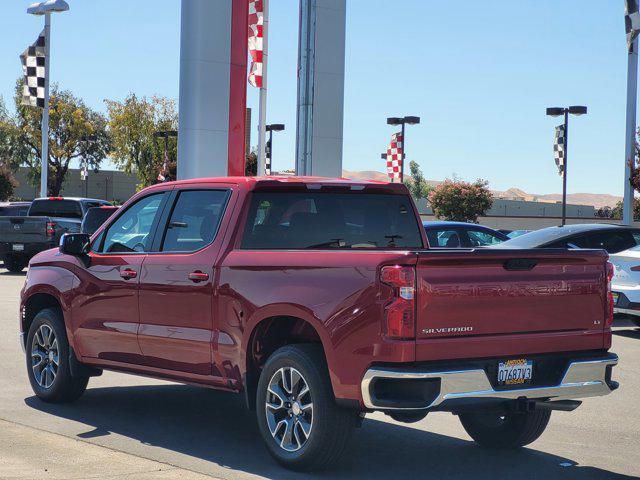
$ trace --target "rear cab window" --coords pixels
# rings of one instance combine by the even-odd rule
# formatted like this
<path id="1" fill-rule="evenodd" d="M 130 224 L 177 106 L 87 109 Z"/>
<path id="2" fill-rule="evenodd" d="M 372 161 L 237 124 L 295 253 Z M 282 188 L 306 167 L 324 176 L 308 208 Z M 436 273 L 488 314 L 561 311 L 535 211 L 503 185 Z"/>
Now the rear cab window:
<path id="1" fill-rule="evenodd" d="M 66 218 L 82 219 L 83 213 L 80 202 L 76 200 L 58 199 L 42 199 L 40 200 L 34 200 L 29 211 L 29 216 L 38 216 Z"/>
<path id="2" fill-rule="evenodd" d="M 364 249 L 423 248 L 421 226 L 417 220 L 409 196 L 399 194 L 314 192 L 253 192 L 240 248 L 276 250 L 281 249 Z"/>

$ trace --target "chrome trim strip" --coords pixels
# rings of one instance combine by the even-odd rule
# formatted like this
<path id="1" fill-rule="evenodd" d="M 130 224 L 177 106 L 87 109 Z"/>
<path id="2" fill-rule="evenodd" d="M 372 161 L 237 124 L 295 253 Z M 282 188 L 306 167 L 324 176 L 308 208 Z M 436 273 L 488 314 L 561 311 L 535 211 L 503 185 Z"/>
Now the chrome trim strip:
<path id="1" fill-rule="evenodd" d="M 25 332 L 21 332 L 19 335 L 19 338 L 20 344 L 22 348 L 23 353 L 26 354 L 26 348 L 25 344 L 26 336 Z"/>
<path id="2" fill-rule="evenodd" d="M 479 369 L 467 370 L 431 372 L 403 370 L 388 368 L 371 368 L 365 374 L 361 383 L 361 392 L 365 407 L 375 410 L 400 410 L 396 408 L 375 405 L 370 393 L 370 387 L 373 380 L 377 378 L 410 379 L 440 379 L 441 383 L 440 393 L 430 404 L 415 408 L 400 408 L 404 410 L 411 410 L 431 408 L 445 405 L 448 400 L 465 399 L 485 399 L 489 398 L 510 400 L 525 397 L 531 399 L 537 399 L 570 400 L 609 394 L 611 390 L 605 380 L 607 367 L 617 365 L 619 357 L 613 356 L 607 359 L 576 361 L 570 363 L 561 382 L 557 386 L 547 387 L 534 387 L 503 391 L 497 391 L 493 389 L 484 370 Z"/>

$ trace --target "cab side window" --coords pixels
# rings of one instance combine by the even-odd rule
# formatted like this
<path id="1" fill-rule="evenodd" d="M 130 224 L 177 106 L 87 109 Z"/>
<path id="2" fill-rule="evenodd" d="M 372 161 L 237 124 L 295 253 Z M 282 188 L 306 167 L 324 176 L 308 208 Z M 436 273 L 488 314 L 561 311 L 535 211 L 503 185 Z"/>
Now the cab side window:
<path id="1" fill-rule="evenodd" d="M 426 231 L 430 247 L 435 248 L 439 247 L 446 248 L 459 248 L 462 246 L 461 235 L 457 230 L 440 230 L 430 229 Z"/>
<path id="2" fill-rule="evenodd" d="M 212 243 L 218 230 L 229 196 L 229 190 L 185 190 L 179 194 L 165 231 L 161 252 L 194 252 Z"/>
<path id="3" fill-rule="evenodd" d="M 158 193 L 144 197 L 132 205 L 109 226 L 105 234 L 99 251 L 105 253 L 142 253 L 147 252 L 151 249 L 152 235 L 152 229 L 155 224 L 155 220 L 160 213 L 164 193 Z"/>

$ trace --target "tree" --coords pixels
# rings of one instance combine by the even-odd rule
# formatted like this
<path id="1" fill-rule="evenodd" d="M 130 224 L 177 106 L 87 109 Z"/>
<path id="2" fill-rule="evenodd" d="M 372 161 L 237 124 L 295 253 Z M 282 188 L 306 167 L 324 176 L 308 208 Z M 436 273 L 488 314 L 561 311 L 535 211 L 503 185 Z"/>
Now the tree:
<path id="1" fill-rule="evenodd" d="M 48 171 L 48 193 L 55 196 L 59 195 L 71 161 L 75 159 L 87 160 L 90 168 L 97 168 L 106 157 L 109 150 L 109 139 L 106 129 L 106 120 L 104 116 L 86 106 L 82 100 L 74 96 L 71 92 L 54 85 L 50 95 L 50 109 Z M 23 79 L 19 79 L 16 86 L 15 100 L 16 114 L 12 117 L 6 115 L 2 122 L 8 146 L 4 147 L 9 166 L 14 169 L 23 165 L 29 167 L 29 179 L 34 185 L 38 184 L 41 168 L 41 129 L 42 109 L 21 105 Z M 90 142 L 86 139 L 90 136 L 94 137 Z"/>
<path id="2" fill-rule="evenodd" d="M 111 156 L 115 164 L 128 173 L 136 173 L 140 181 L 139 187 L 145 187 L 155 183 L 164 161 L 164 139 L 155 138 L 154 133 L 159 131 L 178 130 L 178 116 L 175 101 L 164 97 L 138 98 L 135 94 L 131 94 L 122 101 L 105 100 L 108 112 L 108 124 L 112 142 Z M 177 142 L 175 138 L 169 138 L 169 154 L 170 172 L 177 164 Z"/>
<path id="3" fill-rule="evenodd" d="M 487 187 L 489 182 L 479 179 L 472 183 L 464 182 L 464 181 L 448 179 L 433 189 L 429 195 L 429 201 L 436 217 L 440 219 L 444 219 L 452 221 L 473 222 L 477 222 L 478 217 L 484 214 L 491 206 L 493 202 L 493 195 Z"/>
<path id="4" fill-rule="evenodd" d="M 613 209 L 611 209 L 611 214 L 610 218 L 617 220 L 621 220 L 623 215 L 623 202 L 619 201 Z M 634 198 L 633 207 L 633 220 L 640 220 L 640 198 Z"/>
<path id="5" fill-rule="evenodd" d="M 10 200 L 17 186 L 17 182 L 9 168 L 4 165 L 0 165 L 0 201 L 6 201 Z"/>
<path id="6" fill-rule="evenodd" d="M 427 199 L 430 193 L 433 189 L 426 181 L 418 163 L 414 161 L 410 161 L 410 172 L 411 178 L 404 180 L 404 184 L 407 186 L 413 198 L 417 201 L 421 199 Z"/>

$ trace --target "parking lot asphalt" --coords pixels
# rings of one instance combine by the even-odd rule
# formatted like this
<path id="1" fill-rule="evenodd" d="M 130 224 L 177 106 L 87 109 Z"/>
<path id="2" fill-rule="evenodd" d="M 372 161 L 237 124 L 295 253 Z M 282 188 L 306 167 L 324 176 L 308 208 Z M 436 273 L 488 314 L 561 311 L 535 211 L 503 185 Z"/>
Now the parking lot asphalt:
<path id="1" fill-rule="evenodd" d="M 282 479 L 308 477 L 385 479 L 413 477 L 439 479 L 609 479 L 616 480 L 640 477 L 640 330 L 627 320 L 616 322 L 612 350 L 620 355 L 620 364 L 613 372 L 621 387 L 609 396 L 586 400 L 575 412 L 553 412 L 549 428 L 540 439 L 526 448 L 515 451 L 489 451 L 476 446 L 465 433 L 455 416 L 445 413 L 429 414 L 426 419 L 411 425 L 400 424 L 381 414 L 369 414 L 355 435 L 344 462 L 329 471 L 313 475 L 302 475 L 283 470 L 270 459 L 259 436 L 254 413 L 245 410 L 240 396 L 112 372 L 91 380 L 86 394 L 73 405 L 50 405 L 39 401 L 32 392 L 26 374 L 24 357 L 18 342 L 18 296 L 25 277 L 0 271 L 0 479 L 64 478 L 189 479 L 208 478 L 232 479 L 265 478 Z"/>

